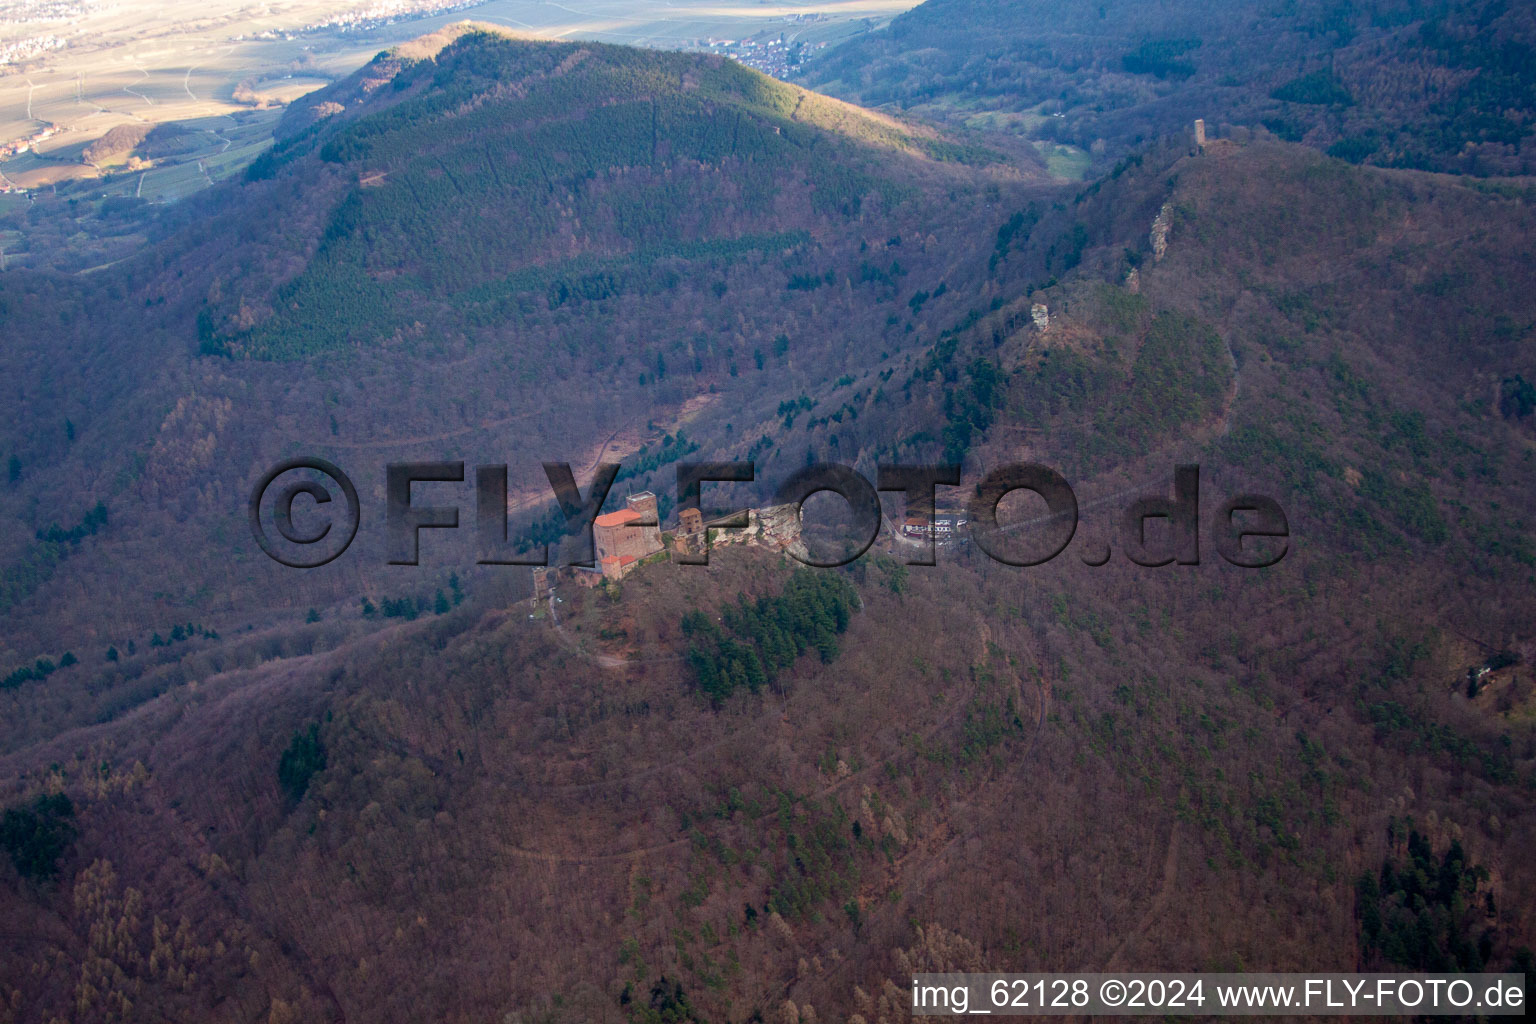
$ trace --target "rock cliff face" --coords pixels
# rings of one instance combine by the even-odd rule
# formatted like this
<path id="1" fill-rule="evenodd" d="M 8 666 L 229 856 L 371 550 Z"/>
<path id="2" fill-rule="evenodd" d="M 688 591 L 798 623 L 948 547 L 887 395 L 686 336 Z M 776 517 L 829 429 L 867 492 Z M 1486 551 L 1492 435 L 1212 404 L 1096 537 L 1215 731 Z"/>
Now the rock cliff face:
<path id="1" fill-rule="evenodd" d="M 800 507 L 794 503 L 747 510 L 748 526 L 738 530 L 710 530 L 710 542 L 712 546 L 739 544 L 749 544 L 779 551 L 788 551 L 803 558 L 809 555 L 801 538 Z"/>
<path id="2" fill-rule="evenodd" d="M 1150 242 L 1155 260 L 1160 260 L 1165 256 L 1168 246 L 1168 238 L 1171 226 L 1171 213 L 1170 206 L 1165 203 L 1161 208 L 1152 223 L 1150 233 Z"/>

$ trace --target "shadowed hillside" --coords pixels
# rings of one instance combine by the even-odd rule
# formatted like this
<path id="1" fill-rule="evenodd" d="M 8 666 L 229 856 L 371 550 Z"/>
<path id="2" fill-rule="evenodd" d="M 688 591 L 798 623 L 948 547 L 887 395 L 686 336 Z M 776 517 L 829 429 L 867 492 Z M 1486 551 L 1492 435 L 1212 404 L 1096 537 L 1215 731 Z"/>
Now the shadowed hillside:
<path id="1" fill-rule="evenodd" d="M 1536 20 L 1527 6 L 1500 0 L 1369 0 L 1355 4 L 1318 0 L 1251 0 L 1214 4 L 1185 0 L 1160 4 L 1091 0 L 928 0 L 880 31 L 834 48 L 810 62 L 801 74 L 807 83 L 868 105 L 919 109 L 971 124 L 999 126 L 1091 151 L 1106 165 L 1149 137 L 1180 131 L 1198 116 L 1212 125 L 1238 124 L 1316 146 L 1351 162 L 1483 174 L 1529 174 L 1536 170 Z"/>

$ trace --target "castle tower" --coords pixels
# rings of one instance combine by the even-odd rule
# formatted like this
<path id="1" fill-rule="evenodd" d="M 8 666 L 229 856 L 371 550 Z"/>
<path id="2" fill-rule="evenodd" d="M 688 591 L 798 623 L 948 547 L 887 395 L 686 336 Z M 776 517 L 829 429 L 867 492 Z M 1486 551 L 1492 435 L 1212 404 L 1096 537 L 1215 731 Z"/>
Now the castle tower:
<path id="1" fill-rule="evenodd" d="M 652 492 L 646 491 L 631 495 L 627 500 L 627 506 L 641 515 L 637 525 L 649 525 L 659 528 L 658 506 L 656 497 Z"/>
<path id="2" fill-rule="evenodd" d="M 695 508 L 684 508 L 679 511 L 679 530 L 676 538 L 678 550 L 686 554 L 697 555 L 704 553 L 704 529 L 701 510 Z"/>
<path id="3" fill-rule="evenodd" d="M 596 559 L 603 575 L 611 579 L 621 578 L 640 560 L 662 550 L 657 501 L 651 491 L 631 495 L 623 509 L 596 517 L 592 526 Z"/>
<path id="4" fill-rule="evenodd" d="M 662 550 L 663 546 L 661 536 L 659 512 L 657 498 L 652 492 L 646 491 L 631 495 L 627 501 L 627 507 L 638 513 L 638 519 L 634 522 L 639 538 L 640 550 L 644 552 L 640 557 Z"/>
<path id="5" fill-rule="evenodd" d="M 1196 153 L 1203 152 L 1206 144 L 1206 136 L 1205 123 L 1203 119 L 1196 119 L 1194 122 L 1193 132 L 1194 136 L 1194 145 Z"/>

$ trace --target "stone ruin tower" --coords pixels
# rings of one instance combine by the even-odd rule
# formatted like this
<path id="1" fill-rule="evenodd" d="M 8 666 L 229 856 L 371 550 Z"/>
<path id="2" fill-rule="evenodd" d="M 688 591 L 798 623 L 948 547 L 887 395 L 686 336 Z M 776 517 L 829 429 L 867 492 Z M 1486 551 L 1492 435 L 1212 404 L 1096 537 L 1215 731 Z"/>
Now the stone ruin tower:
<path id="1" fill-rule="evenodd" d="M 645 491 L 631 495 L 627 500 L 627 507 L 638 513 L 640 517 L 636 524 L 643 527 L 656 529 L 659 533 L 659 519 L 657 497 L 651 492 Z"/>
<path id="2" fill-rule="evenodd" d="M 684 508 L 679 511 L 679 527 L 676 538 L 676 545 L 681 552 L 691 555 L 699 555 L 704 553 L 705 534 L 701 511 L 696 508 Z"/>

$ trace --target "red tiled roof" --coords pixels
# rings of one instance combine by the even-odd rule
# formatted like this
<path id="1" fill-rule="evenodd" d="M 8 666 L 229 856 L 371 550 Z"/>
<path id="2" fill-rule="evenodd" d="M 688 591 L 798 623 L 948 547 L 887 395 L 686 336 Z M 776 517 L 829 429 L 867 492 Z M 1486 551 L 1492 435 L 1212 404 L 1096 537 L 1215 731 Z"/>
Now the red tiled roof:
<path id="1" fill-rule="evenodd" d="M 595 526 L 608 527 L 613 527 L 625 525 L 641 518 L 640 513 L 631 507 L 599 516 L 594 521 Z"/>

